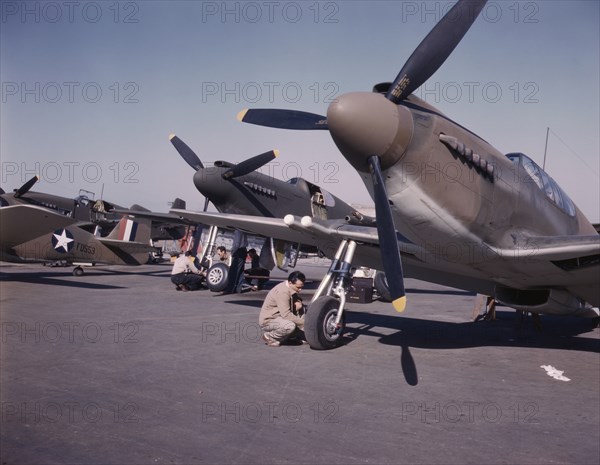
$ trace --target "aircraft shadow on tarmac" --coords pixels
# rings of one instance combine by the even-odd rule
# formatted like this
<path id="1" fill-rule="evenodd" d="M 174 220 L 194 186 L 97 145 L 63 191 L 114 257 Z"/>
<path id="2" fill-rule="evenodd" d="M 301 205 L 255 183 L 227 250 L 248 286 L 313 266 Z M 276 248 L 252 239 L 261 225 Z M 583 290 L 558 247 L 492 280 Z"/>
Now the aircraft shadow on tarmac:
<path id="1" fill-rule="evenodd" d="M 0 271 L 0 281 L 11 282 L 22 282 L 34 284 L 52 285 L 70 287 L 93 289 L 99 290 L 104 289 L 125 289 L 127 286 L 119 286 L 93 283 L 86 281 L 86 277 L 108 275 L 139 275 L 163 278 L 170 276 L 171 266 L 167 268 L 156 270 L 143 271 L 137 270 L 129 271 L 115 270 L 102 267 L 86 268 L 86 275 L 79 277 L 74 277 L 70 267 L 64 267 L 64 271 L 58 271 L 56 268 L 48 270 L 32 272 L 17 272 L 15 273 Z M 71 278 L 66 280 L 62 278 Z"/>
<path id="2" fill-rule="evenodd" d="M 105 289 L 123 289 L 123 286 L 108 285 L 86 282 L 85 278 L 77 278 L 77 280 L 65 280 L 60 278 L 73 278 L 72 273 L 68 272 L 60 273 L 38 272 L 19 273 L 17 274 L 0 272 L 0 281 L 7 282 L 20 282 L 25 283 L 46 285 L 94 289 L 98 290 Z"/>
<path id="3" fill-rule="evenodd" d="M 381 343 L 388 345 L 406 346 L 431 349 L 453 349 L 488 346 L 522 347 L 576 350 L 600 353 L 600 340 L 589 338 L 577 338 L 578 335 L 593 331 L 597 324 L 597 320 L 547 315 L 542 316 L 542 326 L 540 330 L 535 329 L 533 323 L 527 319 L 521 322 L 516 312 L 505 312 L 497 311 L 497 319 L 492 321 L 484 321 L 476 323 L 470 321 L 457 323 L 369 313 L 353 311 L 348 311 L 346 320 L 349 336 L 354 338 L 364 335 L 379 336 Z M 386 335 L 376 332 L 376 326 L 398 330 L 392 334 Z"/>
<path id="4" fill-rule="evenodd" d="M 408 384 L 415 386 L 418 382 L 416 365 L 409 348 L 443 349 L 455 349 L 493 346 L 538 348 L 572 350 L 600 353 L 600 343 L 597 339 L 576 337 L 581 334 L 593 331 L 598 325 L 597 319 L 593 320 L 545 315 L 542 319 L 542 330 L 536 330 L 530 320 L 521 321 L 516 312 L 497 312 L 497 320 L 485 322 L 447 322 L 350 311 L 346 313 L 346 332 L 343 344 L 347 344 L 361 336 L 377 336 L 382 344 L 399 346 L 402 350 L 401 359 L 402 370 Z M 379 327 L 395 329 L 395 333 L 384 335 L 373 329 Z"/>

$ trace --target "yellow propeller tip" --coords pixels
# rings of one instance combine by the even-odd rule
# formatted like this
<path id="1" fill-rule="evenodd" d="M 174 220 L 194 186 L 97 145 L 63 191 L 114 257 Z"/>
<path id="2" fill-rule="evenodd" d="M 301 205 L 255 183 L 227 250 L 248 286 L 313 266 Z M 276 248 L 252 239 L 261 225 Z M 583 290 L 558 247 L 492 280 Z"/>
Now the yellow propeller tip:
<path id="1" fill-rule="evenodd" d="M 170 134 L 169 135 L 169 139 L 170 141 L 175 137 L 177 136 L 173 133 L 172 133 Z"/>
<path id="2" fill-rule="evenodd" d="M 275 149 L 274 151 L 273 149 L 274 156 L 277 157 L 279 156 L 280 152 L 279 150 Z"/>
<path id="3" fill-rule="evenodd" d="M 248 111 L 248 109 L 245 109 L 241 111 L 237 114 L 237 117 L 238 121 L 242 122 L 245 116 Z"/>
<path id="4" fill-rule="evenodd" d="M 403 296 L 393 301 L 392 303 L 396 311 L 401 313 L 405 310 L 406 304 L 406 296 Z"/>

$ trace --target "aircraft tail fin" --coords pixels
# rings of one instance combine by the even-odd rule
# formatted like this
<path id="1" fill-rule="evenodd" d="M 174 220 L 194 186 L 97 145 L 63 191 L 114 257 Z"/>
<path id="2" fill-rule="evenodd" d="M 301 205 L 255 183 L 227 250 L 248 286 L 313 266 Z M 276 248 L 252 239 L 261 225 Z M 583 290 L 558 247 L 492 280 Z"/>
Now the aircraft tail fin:
<path id="1" fill-rule="evenodd" d="M 106 238 L 108 239 L 128 242 L 149 243 L 151 236 L 151 221 L 143 218 L 132 218 L 126 215 L 124 215 L 117 225 Z"/>
<path id="2" fill-rule="evenodd" d="M 186 202 L 183 200 L 179 198 L 175 198 L 175 199 L 172 204 L 172 209 L 181 209 L 185 210 L 186 208 Z"/>

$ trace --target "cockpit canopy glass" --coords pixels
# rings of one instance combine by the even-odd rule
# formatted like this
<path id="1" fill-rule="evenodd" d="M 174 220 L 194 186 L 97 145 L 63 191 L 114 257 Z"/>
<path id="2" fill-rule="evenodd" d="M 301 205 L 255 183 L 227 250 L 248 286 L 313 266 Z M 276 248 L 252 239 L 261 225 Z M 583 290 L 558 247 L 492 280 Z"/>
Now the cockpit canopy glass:
<path id="1" fill-rule="evenodd" d="M 556 182 L 532 160 L 523 153 L 510 153 L 506 155 L 514 164 L 521 164 L 528 175 L 531 179 L 545 194 L 555 205 L 570 216 L 575 216 L 575 207 L 572 201 Z"/>

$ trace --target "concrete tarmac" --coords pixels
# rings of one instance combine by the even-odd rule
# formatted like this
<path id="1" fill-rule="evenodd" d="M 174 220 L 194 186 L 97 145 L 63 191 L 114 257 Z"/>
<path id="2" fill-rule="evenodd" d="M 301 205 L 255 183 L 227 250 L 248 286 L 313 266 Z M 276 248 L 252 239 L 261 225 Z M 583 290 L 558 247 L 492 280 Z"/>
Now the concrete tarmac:
<path id="1" fill-rule="evenodd" d="M 401 316 L 388 303 L 348 304 L 345 344 L 332 351 L 315 351 L 305 345 L 271 348 L 262 343 L 256 319 L 267 290 L 220 297 L 208 291 L 176 292 L 169 279 L 170 264 L 92 269 L 82 277 L 72 277 L 70 268 L 4 264 L 0 269 L 1 361 L 1 464 L 32 464 L 600 464 L 600 345 L 597 321 L 543 316 L 541 332 L 530 320 L 520 321 L 514 311 L 500 306 L 496 321 L 472 323 L 470 319 L 475 297 L 467 292 L 407 279 L 408 307 Z M 309 279 L 320 280 L 326 269 L 323 264 L 308 260 L 301 264 Z M 307 297 L 316 289 L 317 281 L 308 284 Z"/>

